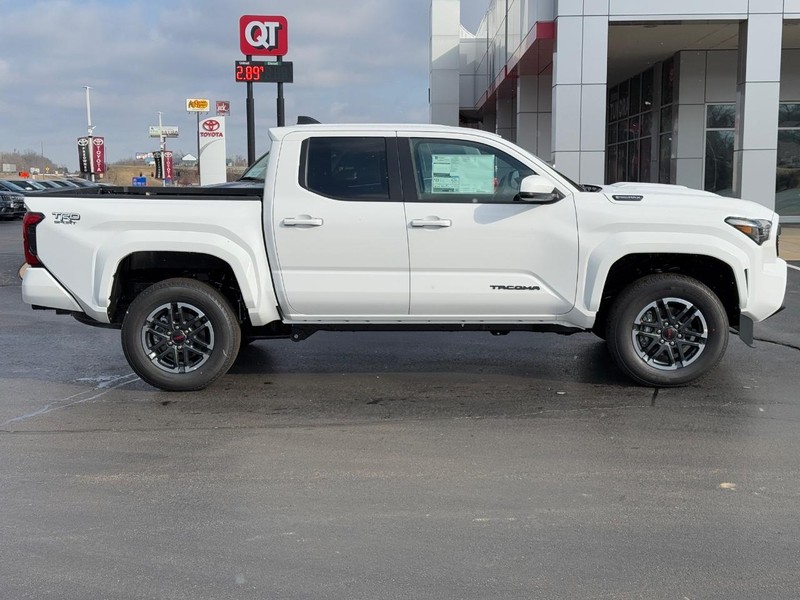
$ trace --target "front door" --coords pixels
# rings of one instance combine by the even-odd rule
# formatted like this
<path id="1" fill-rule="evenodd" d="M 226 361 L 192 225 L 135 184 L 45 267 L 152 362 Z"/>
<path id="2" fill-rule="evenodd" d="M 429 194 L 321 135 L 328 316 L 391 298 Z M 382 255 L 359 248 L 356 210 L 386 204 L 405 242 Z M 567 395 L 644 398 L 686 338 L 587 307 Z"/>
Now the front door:
<path id="1" fill-rule="evenodd" d="M 571 193 L 550 204 L 523 203 L 517 196 L 521 179 L 536 172 L 524 159 L 483 143 L 466 139 L 399 137 L 398 141 L 405 171 L 406 213 L 408 230 L 411 279 L 411 317 L 503 322 L 564 314 L 574 307 L 578 258 L 577 223 L 573 197 Z"/>

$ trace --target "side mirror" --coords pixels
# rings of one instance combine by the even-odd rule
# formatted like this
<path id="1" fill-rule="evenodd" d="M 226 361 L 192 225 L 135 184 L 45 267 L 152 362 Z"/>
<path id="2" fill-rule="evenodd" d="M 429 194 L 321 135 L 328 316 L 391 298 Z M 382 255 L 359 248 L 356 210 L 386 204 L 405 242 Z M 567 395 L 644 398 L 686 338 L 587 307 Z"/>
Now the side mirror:
<path id="1" fill-rule="evenodd" d="M 522 180 L 520 185 L 519 198 L 522 202 L 541 203 L 547 203 L 556 201 L 560 199 L 561 195 L 556 189 L 552 181 L 547 178 L 540 175 L 529 175 Z"/>

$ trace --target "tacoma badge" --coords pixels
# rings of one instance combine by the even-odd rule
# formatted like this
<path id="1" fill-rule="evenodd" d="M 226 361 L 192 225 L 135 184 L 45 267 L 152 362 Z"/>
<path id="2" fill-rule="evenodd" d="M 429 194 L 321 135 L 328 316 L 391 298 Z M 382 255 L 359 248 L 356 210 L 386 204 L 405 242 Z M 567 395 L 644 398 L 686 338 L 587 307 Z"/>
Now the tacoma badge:
<path id="1" fill-rule="evenodd" d="M 490 288 L 494 290 L 514 290 L 533 291 L 537 291 L 541 289 L 539 286 L 524 286 L 518 285 L 514 286 L 504 285 L 490 285 Z"/>

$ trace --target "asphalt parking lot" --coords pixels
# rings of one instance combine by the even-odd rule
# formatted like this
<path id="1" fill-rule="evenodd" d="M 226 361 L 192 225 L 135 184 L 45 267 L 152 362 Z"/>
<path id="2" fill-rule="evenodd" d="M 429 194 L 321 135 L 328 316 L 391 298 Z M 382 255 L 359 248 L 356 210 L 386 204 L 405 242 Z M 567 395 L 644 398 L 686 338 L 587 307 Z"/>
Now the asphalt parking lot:
<path id="1" fill-rule="evenodd" d="M 134 376 L 124 360 L 117 331 L 88 328 L 65 316 L 33 311 L 21 302 L 16 270 L 22 261 L 18 223 L 0 223 L 0 597 L 14 599 L 158 598 L 163 599 L 283 598 L 380 599 L 409 598 L 796 599 L 800 550 L 800 337 L 800 272 L 792 269 L 786 310 L 757 328 L 758 344 L 753 350 L 734 337 L 719 369 L 686 389 L 655 390 L 635 386 L 617 372 L 600 341 L 592 336 L 453 334 L 316 334 L 304 342 L 261 342 L 244 349 L 232 372 L 212 388 L 193 394 L 166 394 L 148 386 Z"/>

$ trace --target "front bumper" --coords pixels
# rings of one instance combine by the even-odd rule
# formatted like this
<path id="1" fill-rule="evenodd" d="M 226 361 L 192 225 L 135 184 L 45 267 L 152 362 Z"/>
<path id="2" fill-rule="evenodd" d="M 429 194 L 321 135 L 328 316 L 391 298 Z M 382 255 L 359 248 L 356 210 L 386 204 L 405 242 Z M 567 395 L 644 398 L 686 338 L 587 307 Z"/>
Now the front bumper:
<path id="1" fill-rule="evenodd" d="M 741 313 L 742 317 L 746 317 L 755 322 L 763 321 L 778 312 L 784 305 L 788 274 L 787 263 L 780 258 L 772 262 L 764 264 L 759 271 L 752 270 L 748 272 L 748 296 L 746 305 L 742 307 Z"/>

